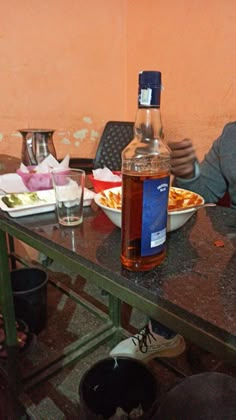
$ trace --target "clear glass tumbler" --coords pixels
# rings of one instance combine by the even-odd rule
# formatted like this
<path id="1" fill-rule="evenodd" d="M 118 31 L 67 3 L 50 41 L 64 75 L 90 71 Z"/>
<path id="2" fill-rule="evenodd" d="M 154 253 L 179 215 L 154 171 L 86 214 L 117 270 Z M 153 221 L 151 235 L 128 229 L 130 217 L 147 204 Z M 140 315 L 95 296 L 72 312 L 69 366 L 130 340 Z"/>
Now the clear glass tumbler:
<path id="1" fill-rule="evenodd" d="M 58 219 L 60 225 L 69 227 L 78 225 L 82 223 L 83 219 L 83 199 L 84 195 L 85 175 L 85 171 L 78 169 L 73 169 L 70 168 L 66 169 L 56 169 L 52 170 L 52 178 L 56 201 L 56 208 Z"/>

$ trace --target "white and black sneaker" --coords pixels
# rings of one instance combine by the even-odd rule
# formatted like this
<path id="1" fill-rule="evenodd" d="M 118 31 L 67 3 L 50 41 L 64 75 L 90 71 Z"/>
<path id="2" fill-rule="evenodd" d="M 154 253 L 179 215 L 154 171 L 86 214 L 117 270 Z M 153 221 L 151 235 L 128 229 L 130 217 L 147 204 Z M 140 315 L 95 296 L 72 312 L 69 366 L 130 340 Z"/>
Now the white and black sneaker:
<path id="1" fill-rule="evenodd" d="M 157 357 L 165 357 L 169 358 L 178 356 L 184 352 L 186 347 L 184 339 L 181 335 L 176 334 L 173 338 L 169 339 L 164 338 L 164 337 L 153 332 L 150 325 L 146 325 L 145 327 L 136 334 L 122 341 L 115 347 L 114 347 L 110 353 L 110 356 L 114 357 L 117 356 L 122 356 L 131 357 L 145 362 Z"/>

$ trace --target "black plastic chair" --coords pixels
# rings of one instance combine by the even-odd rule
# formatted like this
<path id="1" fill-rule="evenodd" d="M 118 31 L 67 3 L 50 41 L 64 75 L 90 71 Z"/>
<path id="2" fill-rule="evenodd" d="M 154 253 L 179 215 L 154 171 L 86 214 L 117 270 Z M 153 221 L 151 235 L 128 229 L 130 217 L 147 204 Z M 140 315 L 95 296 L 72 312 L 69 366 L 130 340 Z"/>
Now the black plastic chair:
<path id="1" fill-rule="evenodd" d="M 92 172 L 92 169 L 107 167 L 113 171 L 117 171 L 121 170 L 121 154 L 124 148 L 126 147 L 133 137 L 133 122 L 119 121 L 108 121 L 105 126 L 99 142 L 95 157 L 93 158 L 70 158 L 70 167 L 84 169 L 86 173 Z"/>

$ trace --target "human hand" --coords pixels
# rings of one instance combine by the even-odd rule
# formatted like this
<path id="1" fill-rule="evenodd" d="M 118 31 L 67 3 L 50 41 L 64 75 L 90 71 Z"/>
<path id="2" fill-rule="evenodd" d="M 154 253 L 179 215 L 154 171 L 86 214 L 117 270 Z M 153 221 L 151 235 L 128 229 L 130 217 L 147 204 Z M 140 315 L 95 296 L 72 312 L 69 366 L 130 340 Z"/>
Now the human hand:
<path id="1" fill-rule="evenodd" d="M 194 175 L 194 163 L 196 159 L 195 150 L 192 143 L 193 142 L 189 139 L 186 138 L 177 142 L 169 142 L 168 145 L 171 150 L 171 172 L 174 176 L 184 178 L 192 178 Z"/>

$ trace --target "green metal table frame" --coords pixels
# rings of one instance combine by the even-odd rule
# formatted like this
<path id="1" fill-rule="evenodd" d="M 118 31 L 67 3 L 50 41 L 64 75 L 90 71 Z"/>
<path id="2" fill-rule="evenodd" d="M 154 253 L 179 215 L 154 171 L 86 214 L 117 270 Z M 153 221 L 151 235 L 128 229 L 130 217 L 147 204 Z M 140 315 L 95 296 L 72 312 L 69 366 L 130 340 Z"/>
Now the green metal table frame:
<path id="1" fill-rule="evenodd" d="M 43 241 L 28 229 L 22 227 L 18 224 L 10 223 L 7 218 L 0 218 L 0 302 L 5 322 L 6 340 L 9 355 L 8 360 L 8 370 L 9 382 L 13 390 L 18 391 L 22 381 L 25 389 L 52 375 L 57 371 L 73 361 L 78 360 L 91 352 L 99 345 L 110 339 L 117 340 L 128 333 L 121 328 L 121 302 L 123 301 L 153 318 L 158 318 L 165 325 L 171 328 L 175 328 L 194 343 L 210 352 L 225 358 L 229 363 L 236 364 L 235 347 L 230 343 L 198 327 L 179 314 L 179 315 L 147 299 L 140 294 L 99 273 L 79 261 L 76 257 L 65 255 L 60 251 L 56 249 L 52 241 Z M 54 281 L 54 285 L 71 298 L 88 309 L 94 314 L 104 321 L 102 326 L 69 345 L 57 359 L 49 359 L 45 365 L 34 371 L 26 378 L 21 378 L 17 364 L 16 333 L 13 300 L 10 279 L 9 250 L 9 236 L 23 242 L 61 264 L 65 267 L 76 272 L 109 293 L 109 302 L 108 315 L 57 281 Z"/>
<path id="2" fill-rule="evenodd" d="M 102 326 L 84 336 L 65 348 L 62 354 L 57 358 L 52 359 L 48 358 L 45 366 L 41 366 L 34 371 L 26 378 L 20 378 L 19 369 L 17 365 L 17 346 L 14 308 L 10 277 L 9 260 L 9 256 L 14 260 L 19 258 L 13 252 L 9 255 L 8 236 L 3 230 L 0 230 L 0 264 L 1 268 L 0 275 L 0 302 L 4 319 L 5 330 L 6 334 L 6 342 L 8 349 L 8 372 L 9 384 L 17 393 L 23 382 L 25 390 L 31 386 L 45 379 L 72 362 L 85 356 L 92 351 L 99 345 L 112 338 L 116 334 L 121 336 L 120 319 L 120 311 L 121 301 L 117 298 L 109 294 L 109 306 L 107 315 L 97 307 L 74 292 L 58 281 L 53 279 L 49 280 L 52 284 L 76 302 L 88 310 L 104 322 Z M 26 243 L 39 251 L 43 252 L 56 261 L 62 262 L 62 255 L 53 249 L 53 245 L 45 248 L 45 244 L 43 245 L 28 236 L 20 233 L 17 228 L 17 232 L 10 232 L 18 239 Z M 83 267 L 79 267 L 75 263 L 75 267 L 82 276 L 92 279 L 93 275 Z M 70 268 L 73 262 L 66 259 L 64 266 Z"/>

